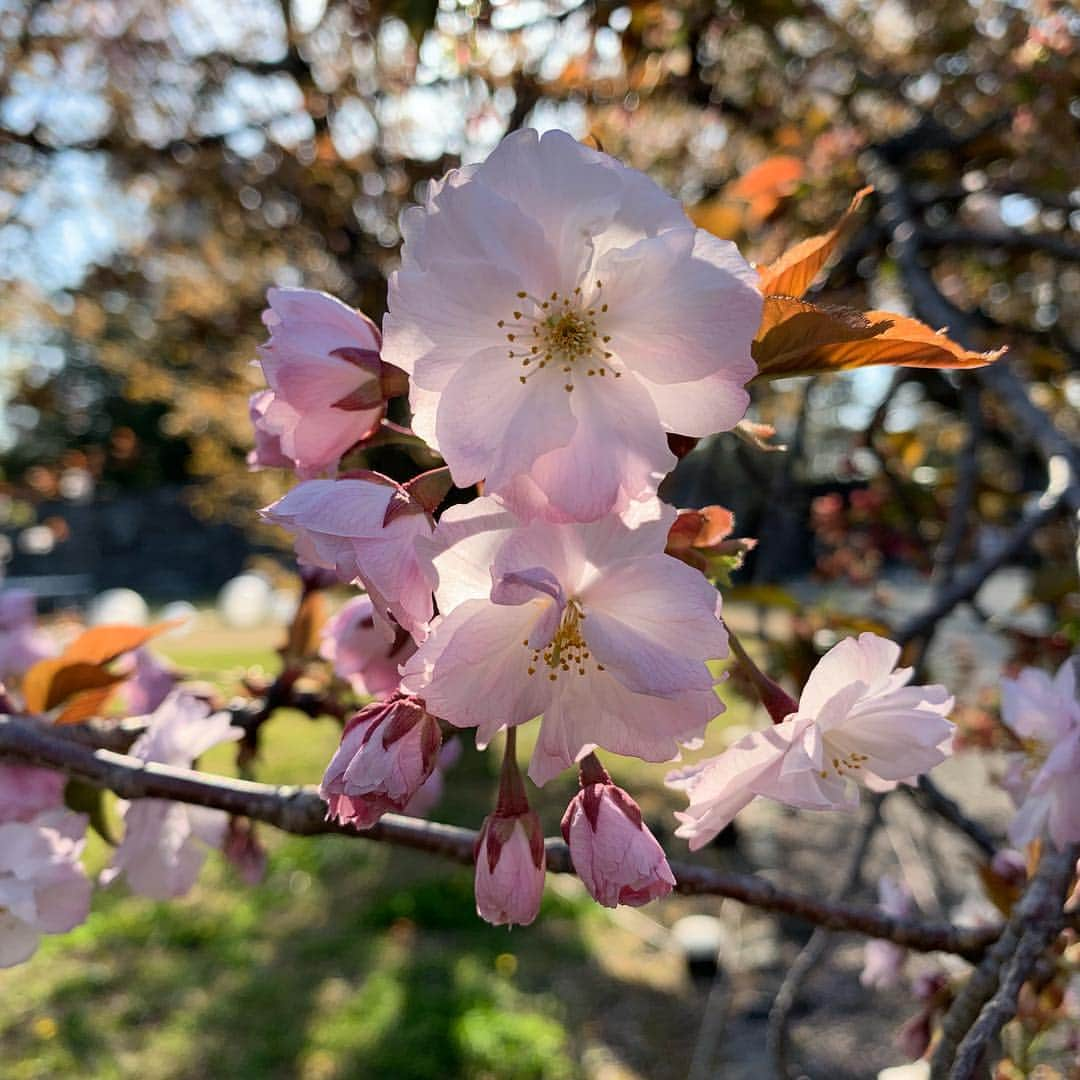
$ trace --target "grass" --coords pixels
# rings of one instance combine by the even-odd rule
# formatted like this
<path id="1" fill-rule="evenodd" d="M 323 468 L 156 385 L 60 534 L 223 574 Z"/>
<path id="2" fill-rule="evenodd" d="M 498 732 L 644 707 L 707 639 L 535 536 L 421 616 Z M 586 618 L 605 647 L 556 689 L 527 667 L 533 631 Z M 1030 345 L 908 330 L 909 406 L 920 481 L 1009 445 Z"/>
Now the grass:
<path id="1" fill-rule="evenodd" d="M 167 904 L 129 895 L 121 883 L 96 891 L 90 919 L 70 934 L 47 939 L 31 963 L 0 973 L 0 1075 L 6 1080 L 48 1080 L 70 1076 L 151 1080 L 393 1078 L 397 1080 L 564 1080 L 593 1075 L 611 1077 L 686 1075 L 676 1034 L 686 1017 L 688 991 L 677 959 L 654 951 L 572 887 L 549 887 L 541 916 L 532 927 L 499 931 L 476 918 L 470 871 L 412 853 L 338 837 L 298 838 L 261 831 L 270 853 L 267 877 L 260 886 L 247 887 L 215 852 L 190 896 Z M 338 725 L 282 712 L 266 726 L 257 777 L 270 782 L 315 782 L 337 743 Z M 438 818 L 475 826 L 487 810 L 495 785 L 498 753 L 469 751 L 454 770 Z M 169 642 L 165 651 L 188 669 L 222 672 L 225 685 L 252 665 L 275 670 L 270 645 L 228 639 Z M 618 775 L 639 795 L 648 816 L 670 805 L 659 782 L 664 770 L 636 764 Z M 574 786 L 570 773 L 547 787 L 536 802 L 550 834 Z M 106 864 L 109 850 L 95 837 L 86 860 L 93 873 Z M 230 771 L 230 750 L 222 747 L 202 763 L 212 771 Z M 607 1066 L 597 1074 L 588 1064 L 601 1047 Z"/>

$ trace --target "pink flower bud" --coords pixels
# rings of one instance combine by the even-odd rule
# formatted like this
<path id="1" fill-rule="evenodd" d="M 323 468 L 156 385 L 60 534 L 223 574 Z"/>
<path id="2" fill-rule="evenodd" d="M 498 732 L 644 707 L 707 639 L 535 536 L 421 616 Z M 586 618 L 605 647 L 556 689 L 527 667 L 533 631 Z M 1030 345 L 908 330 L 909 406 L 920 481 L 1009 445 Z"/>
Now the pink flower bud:
<path id="1" fill-rule="evenodd" d="M 545 880 L 545 857 L 542 827 L 536 813 L 527 809 L 522 812 L 507 814 L 497 812 L 484 819 L 476 845 L 475 891 L 478 915 L 493 925 L 528 925 L 534 921 L 539 911 Z"/>
<path id="2" fill-rule="evenodd" d="M 574 867 L 589 892 L 598 903 L 611 908 L 620 904 L 639 906 L 669 894 L 676 881 L 662 849 L 643 821 L 640 809 L 630 795 L 607 779 L 603 782 L 586 783 L 570 803 L 562 820 L 562 832 L 569 846 Z"/>
<path id="3" fill-rule="evenodd" d="M 329 764 L 319 792 L 329 805 L 328 816 L 360 828 L 370 828 L 385 812 L 402 810 L 425 782 L 435 767 L 441 740 L 438 721 L 427 712 L 422 701 L 414 697 L 397 695 L 386 702 L 374 702 L 355 715 L 346 727 L 338 750 Z"/>

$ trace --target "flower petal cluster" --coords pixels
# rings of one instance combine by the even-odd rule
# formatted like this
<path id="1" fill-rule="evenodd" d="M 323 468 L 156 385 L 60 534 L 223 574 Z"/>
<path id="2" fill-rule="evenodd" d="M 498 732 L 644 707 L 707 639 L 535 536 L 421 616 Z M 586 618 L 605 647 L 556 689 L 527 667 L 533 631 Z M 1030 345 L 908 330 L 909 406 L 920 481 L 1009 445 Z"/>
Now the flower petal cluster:
<path id="1" fill-rule="evenodd" d="M 63 803 L 63 794 L 67 779 L 63 774 L 53 770 L 27 766 L 0 763 L 0 823 L 12 821 L 26 822 L 43 812 L 61 807 Z"/>
<path id="2" fill-rule="evenodd" d="M 386 697 L 397 689 L 399 681 L 398 666 L 416 651 L 412 640 L 401 630 L 389 644 L 383 628 L 376 623 L 374 604 L 368 595 L 360 595 L 347 602 L 321 631 L 320 655 L 332 663 L 335 674 L 349 681 L 356 693 L 376 697 Z"/>
<path id="3" fill-rule="evenodd" d="M 414 430 L 443 455 L 459 488 L 484 480 L 487 492 L 503 497 L 523 519 L 539 514 L 553 520 L 594 520 L 654 494 L 659 481 L 676 463 L 665 438 L 670 431 L 697 437 L 732 428 L 743 417 L 749 399 L 743 385 L 757 372 L 749 350 L 763 310 L 756 274 L 733 245 L 694 227 L 678 203 L 646 177 L 560 132 L 522 131 L 507 136 L 481 165 L 452 172 L 430 187 L 424 203 L 404 213 L 401 267 L 390 279 L 383 357 L 410 374 Z"/>
<path id="4" fill-rule="evenodd" d="M 385 618 L 388 612 L 407 632 L 421 639 L 433 614 L 431 586 L 416 549 L 417 541 L 431 536 L 432 522 L 426 510 L 395 482 L 374 472 L 358 472 L 337 480 L 307 480 L 261 512 L 266 519 L 295 534 L 297 554 L 310 565 L 335 570 L 342 581 L 362 584 L 374 603 L 374 613 L 390 640 L 395 634 Z"/>
<path id="5" fill-rule="evenodd" d="M 477 727 L 477 744 L 485 747 L 500 729 L 544 717 L 528 775 L 540 785 L 598 746 L 651 761 L 671 760 L 681 744 L 700 738 L 708 722 L 722 710 L 707 662 L 727 655 L 727 635 L 717 615 L 718 594 L 699 574 L 662 552 L 673 512 L 657 502 L 636 505 L 635 516 L 612 516 L 594 523 L 520 522 L 491 497 L 445 510 L 429 545 L 440 615 L 430 635 L 403 668 L 403 688 L 423 696 L 429 708 L 456 727 Z"/>
<path id="6" fill-rule="evenodd" d="M 250 409 L 258 437 L 252 461 L 255 466 L 290 464 L 305 474 L 335 468 L 343 454 L 377 428 L 385 411 L 384 368 L 379 356 L 381 335 L 370 319 L 325 293 L 299 288 L 269 289 L 269 306 L 262 318 L 272 336 L 259 350 L 259 360 L 270 389 L 252 398 Z"/>
<path id="7" fill-rule="evenodd" d="M 175 687 L 180 678 L 178 672 L 147 649 L 140 648 L 122 658 L 119 665 L 127 675 L 117 694 L 126 716 L 143 716 L 154 712 L 164 701 Z"/>
<path id="8" fill-rule="evenodd" d="M 1013 755 L 1005 785 L 1020 808 L 1009 827 L 1011 842 L 1021 847 L 1045 833 L 1059 849 L 1080 841 L 1080 701 L 1077 674 L 1078 660 L 1074 657 L 1065 662 L 1053 677 L 1038 669 L 1026 668 L 1015 678 L 1002 680 L 1001 716 L 1003 721 L 1024 745 L 1024 752 Z"/>
<path id="9" fill-rule="evenodd" d="M 221 811 L 156 799 L 143 799 L 120 804 L 126 830 L 109 866 L 101 876 L 104 884 L 123 873 L 131 890 L 156 900 L 182 896 L 194 885 L 209 850 L 222 845 L 229 817 Z M 228 713 L 212 713 L 207 703 L 181 691 L 174 691 L 152 714 L 147 730 L 132 747 L 130 753 L 138 759 L 189 768 L 195 759 L 217 744 L 241 738 L 242 730 L 232 726 Z"/>
<path id="10" fill-rule="evenodd" d="M 329 807 L 328 816 L 360 828 L 371 828 L 385 812 L 404 810 L 435 769 L 441 742 L 441 733 L 437 719 L 428 713 L 423 702 L 418 699 L 398 694 L 385 702 L 375 702 L 358 712 L 345 727 L 339 748 L 327 768 L 320 790 Z"/>
<path id="11" fill-rule="evenodd" d="M 13 588 L 0 591 L 0 681 L 19 679 L 36 661 L 54 655 L 57 649 L 51 638 L 36 626 L 36 605 L 34 593 L 25 589 Z"/>
<path id="12" fill-rule="evenodd" d="M 530 808 L 517 813 L 498 811 L 484 819 L 475 847 L 475 892 L 478 915 L 492 925 L 529 925 L 538 915 L 542 898 L 546 871 L 543 831 L 538 816 Z"/>
<path id="13" fill-rule="evenodd" d="M 605 782 L 586 783 L 570 803 L 562 820 L 562 833 L 568 845 L 575 870 L 595 900 L 608 908 L 620 905 L 639 906 L 669 894 L 676 881 L 662 848 L 644 823 L 638 804 L 624 791 L 609 780 Z"/>
<path id="14" fill-rule="evenodd" d="M 909 780 L 939 764 L 950 752 L 953 725 L 947 719 L 954 701 L 942 685 L 909 686 L 913 669 L 896 667 L 901 649 L 894 643 L 869 632 L 837 643 L 817 664 L 800 695 L 798 710 L 780 723 L 745 736 L 720 755 L 668 776 L 669 786 L 686 791 L 690 805 L 676 815 L 681 823 L 676 834 L 688 838 L 692 849 L 698 849 L 715 837 L 752 799 L 761 796 L 803 809 L 852 810 L 858 805 L 858 783 L 878 792 Z"/>
<path id="15" fill-rule="evenodd" d="M 13 820 L 0 824 L 0 968 L 22 963 L 35 952 L 41 935 L 63 933 L 82 923 L 88 914 L 91 886 L 80 863 L 87 820 L 83 815 L 53 810 L 26 820 Z"/>

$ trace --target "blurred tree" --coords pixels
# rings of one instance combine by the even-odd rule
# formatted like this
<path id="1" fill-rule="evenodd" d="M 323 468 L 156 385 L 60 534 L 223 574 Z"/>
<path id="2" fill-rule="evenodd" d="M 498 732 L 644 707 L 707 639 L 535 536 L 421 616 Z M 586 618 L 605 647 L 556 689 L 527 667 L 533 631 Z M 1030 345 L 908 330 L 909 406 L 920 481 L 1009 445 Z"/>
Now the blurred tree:
<path id="1" fill-rule="evenodd" d="M 323 288 L 379 317 L 399 238 L 397 218 L 426 180 L 484 155 L 509 128 L 562 126 L 649 173 L 683 200 L 698 224 L 735 241 L 761 262 L 835 219 L 881 154 L 902 181 L 937 290 L 993 345 L 1008 343 L 1037 403 L 1074 438 L 1080 392 L 1079 140 L 1080 108 L 1080 15 L 1067 3 L 784 2 L 564 3 L 529 0 L 484 4 L 442 0 L 249 0 L 224 7 L 199 0 L 0 0 L 0 343 L 9 397 L 6 472 L 15 481 L 77 449 L 97 461 L 103 482 L 156 484 L 187 470 L 195 509 L 245 525 L 281 482 L 272 472 L 248 476 L 243 460 L 250 438 L 245 398 L 260 382 L 252 368 L 266 286 L 276 283 Z M 935 372 L 872 373 L 775 385 L 758 395 L 757 414 L 803 453 L 766 459 L 726 438 L 689 461 L 679 493 L 720 498 L 740 510 L 742 531 L 760 534 L 762 569 L 783 569 L 783 523 L 769 519 L 769 490 L 801 491 L 787 509 L 799 525 L 809 521 L 810 484 L 872 486 L 890 544 L 916 553 L 941 537 L 965 467 L 974 511 L 989 522 L 1010 522 L 1024 492 L 1041 486 L 1042 465 L 993 394 L 959 395 L 957 380 Z M 907 302 L 897 263 L 898 237 L 877 198 L 829 280 L 828 302 L 903 311 Z"/>

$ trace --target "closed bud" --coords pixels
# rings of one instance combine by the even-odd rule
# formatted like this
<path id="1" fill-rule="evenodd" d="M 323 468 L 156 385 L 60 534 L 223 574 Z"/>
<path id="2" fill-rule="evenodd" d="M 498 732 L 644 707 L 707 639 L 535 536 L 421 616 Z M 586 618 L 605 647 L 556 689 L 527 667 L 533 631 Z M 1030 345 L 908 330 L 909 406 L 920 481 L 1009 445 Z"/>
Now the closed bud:
<path id="1" fill-rule="evenodd" d="M 534 811 L 527 809 L 519 813 L 504 814 L 498 811 L 486 818 L 481 828 L 476 847 L 475 891 L 478 915 L 493 925 L 528 925 L 534 921 L 539 911 L 545 880 L 545 858 L 542 826 Z"/>
<path id="2" fill-rule="evenodd" d="M 356 714 L 345 728 L 339 748 L 329 764 L 319 792 L 329 805 L 328 817 L 361 828 L 371 828 L 385 812 L 401 811 L 429 777 L 435 766 L 441 741 L 438 721 L 427 712 L 419 698 L 399 694 L 387 701 L 373 703 Z"/>
<path id="3" fill-rule="evenodd" d="M 569 846 L 574 867 L 589 892 L 598 903 L 608 907 L 620 905 L 640 906 L 670 893 L 676 881 L 662 849 L 644 822 L 638 804 L 603 773 L 604 780 L 585 783 L 568 807 L 562 821 L 562 832 Z"/>

